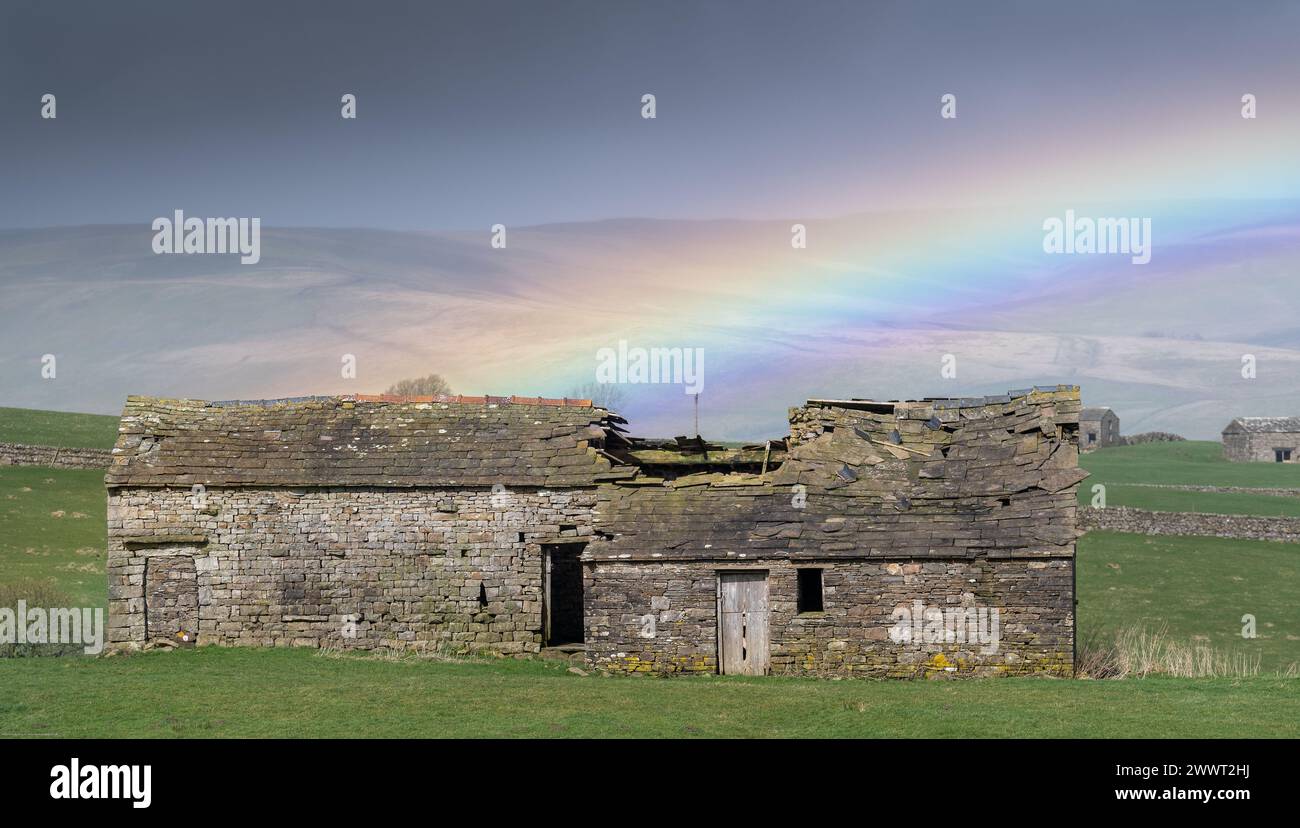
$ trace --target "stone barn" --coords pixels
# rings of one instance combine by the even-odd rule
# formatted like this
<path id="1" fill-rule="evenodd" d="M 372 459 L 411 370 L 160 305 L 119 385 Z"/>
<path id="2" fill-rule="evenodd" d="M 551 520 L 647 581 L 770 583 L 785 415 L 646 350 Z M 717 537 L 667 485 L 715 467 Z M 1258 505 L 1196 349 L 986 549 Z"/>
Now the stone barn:
<path id="1" fill-rule="evenodd" d="M 1081 409 L 1079 417 L 1079 441 L 1080 451 L 1085 452 L 1121 444 L 1119 418 L 1110 407 L 1090 407 Z"/>
<path id="2" fill-rule="evenodd" d="M 1240 417 L 1233 420 L 1221 433 L 1225 460 L 1238 462 L 1300 462 L 1300 417 Z"/>
<path id="3" fill-rule="evenodd" d="M 130 397 L 108 475 L 109 641 L 135 645 L 173 640 L 183 631 L 199 643 L 461 649 L 510 653 L 535 652 L 548 641 L 542 596 L 547 566 L 571 579 L 580 545 L 591 539 L 596 484 L 613 466 L 598 449 L 615 427 L 612 414 L 563 400 L 466 398 L 408 403 L 352 398 L 321 398 L 226 404 Z"/>
<path id="4" fill-rule="evenodd" d="M 986 398 L 907 401 L 813 400 L 791 411 L 789 436 L 742 448 L 717 447 L 698 438 L 655 441 L 628 437 L 621 417 L 581 401 L 528 398 L 329 398 L 227 403 L 129 398 L 109 474 L 109 641 L 127 649 L 157 643 L 377 648 L 518 654 L 553 648 L 582 653 L 592 666 L 621 671 L 887 675 L 1071 674 L 1073 667 L 1075 505 L 1079 406 L 1078 388 L 1063 386 Z"/>

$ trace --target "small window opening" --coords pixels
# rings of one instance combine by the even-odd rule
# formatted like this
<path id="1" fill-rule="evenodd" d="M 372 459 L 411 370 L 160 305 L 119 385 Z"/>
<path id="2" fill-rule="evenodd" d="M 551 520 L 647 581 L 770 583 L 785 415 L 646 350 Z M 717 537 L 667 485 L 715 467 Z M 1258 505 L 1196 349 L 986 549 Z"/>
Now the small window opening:
<path id="1" fill-rule="evenodd" d="M 488 603 L 488 599 L 484 583 L 480 581 L 479 588 L 478 602 L 480 607 L 486 607 Z"/>
<path id="2" fill-rule="evenodd" d="M 823 612 L 823 590 L 822 569 L 797 569 L 797 576 L 798 584 L 797 613 Z"/>

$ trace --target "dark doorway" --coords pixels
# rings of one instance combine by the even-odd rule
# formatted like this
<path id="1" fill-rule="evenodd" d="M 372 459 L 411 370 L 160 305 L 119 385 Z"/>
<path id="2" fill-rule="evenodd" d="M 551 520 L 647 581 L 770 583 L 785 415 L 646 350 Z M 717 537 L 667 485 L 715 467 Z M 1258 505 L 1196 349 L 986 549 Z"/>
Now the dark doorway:
<path id="1" fill-rule="evenodd" d="M 582 643 L 584 639 L 583 570 L 580 557 L 585 545 L 581 543 L 543 544 L 546 563 L 545 639 L 547 646 Z"/>

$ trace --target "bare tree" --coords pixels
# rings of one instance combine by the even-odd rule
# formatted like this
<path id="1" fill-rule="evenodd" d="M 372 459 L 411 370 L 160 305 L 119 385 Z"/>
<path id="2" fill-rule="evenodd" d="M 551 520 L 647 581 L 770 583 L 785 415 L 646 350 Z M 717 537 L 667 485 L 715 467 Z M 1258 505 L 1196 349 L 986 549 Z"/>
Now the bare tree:
<path id="1" fill-rule="evenodd" d="M 590 382 L 576 388 L 568 394 L 568 398 L 585 399 L 590 399 L 595 406 L 611 411 L 617 411 L 626 401 L 626 394 L 623 388 L 615 384 Z"/>
<path id="2" fill-rule="evenodd" d="M 384 393 L 389 395 L 410 396 L 426 396 L 449 395 L 453 392 L 447 382 L 439 374 L 431 374 L 423 377 L 402 380 L 389 387 Z"/>

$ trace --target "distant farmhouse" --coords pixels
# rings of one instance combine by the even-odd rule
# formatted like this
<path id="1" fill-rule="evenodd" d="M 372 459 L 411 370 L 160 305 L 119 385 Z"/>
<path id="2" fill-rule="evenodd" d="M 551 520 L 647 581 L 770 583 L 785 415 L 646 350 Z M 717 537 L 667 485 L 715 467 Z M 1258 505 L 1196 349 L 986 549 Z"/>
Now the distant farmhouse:
<path id="1" fill-rule="evenodd" d="M 510 397 L 332 397 L 224 403 L 130 397 L 123 414 L 108 485 L 109 640 L 119 648 L 193 643 L 495 653 L 581 652 L 591 666 L 619 671 L 882 675 L 1072 674 L 1074 662 L 1074 564 L 1076 529 L 1078 387 L 1060 386 L 979 398 L 907 401 L 813 400 L 790 411 L 790 436 L 742 448 L 714 446 L 698 438 L 652 441 L 627 436 L 622 418 L 587 401 Z"/>
<path id="2" fill-rule="evenodd" d="M 1090 407 L 1081 409 L 1079 417 L 1079 443 L 1081 452 L 1087 452 L 1106 447 L 1121 445 L 1119 418 L 1110 407 Z"/>
<path id="3" fill-rule="evenodd" d="M 1233 420 L 1222 432 L 1225 459 L 1236 462 L 1300 462 L 1300 417 L 1240 417 Z"/>

